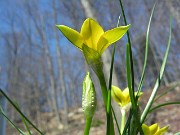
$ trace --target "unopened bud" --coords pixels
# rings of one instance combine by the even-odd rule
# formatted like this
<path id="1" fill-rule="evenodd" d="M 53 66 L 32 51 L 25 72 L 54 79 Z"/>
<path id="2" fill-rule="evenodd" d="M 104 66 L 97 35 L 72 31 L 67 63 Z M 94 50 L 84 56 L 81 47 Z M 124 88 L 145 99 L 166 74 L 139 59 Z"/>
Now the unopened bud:
<path id="1" fill-rule="evenodd" d="M 82 106 L 84 113 L 84 114 L 86 118 L 91 117 L 93 117 L 94 114 L 96 109 L 96 94 L 95 90 L 94 85 L 91 79 L 90 74 L 88 71 L 87 74 L 85 78 L 84 77 L 83 86 L 82 101 Z"/>

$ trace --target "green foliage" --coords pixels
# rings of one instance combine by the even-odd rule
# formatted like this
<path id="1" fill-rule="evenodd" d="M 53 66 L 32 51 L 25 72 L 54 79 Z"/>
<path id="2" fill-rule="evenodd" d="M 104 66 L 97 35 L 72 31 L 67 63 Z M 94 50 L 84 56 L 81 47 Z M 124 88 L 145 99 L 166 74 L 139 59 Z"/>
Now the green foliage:
<path id="1" fill-rule="evenodd" d="M 163 61 L 160 71 L 158 76 L 154 87 L 151 95 L 145 108 L 142 114 L 141 119 L 141 123 L 145 123 L 144 122 L 149 111 L 153 103 L 159 87 L 161 82 L 163 73 L 165 68 L 166 60 L 167 62 L 167 57 L 169 52 L 171 40 L 171 36 L 172 32 L 171 29 L 172 31 L 172 17 L 170 20 L 170 30 L 168 43 L 165 55 Z"/>

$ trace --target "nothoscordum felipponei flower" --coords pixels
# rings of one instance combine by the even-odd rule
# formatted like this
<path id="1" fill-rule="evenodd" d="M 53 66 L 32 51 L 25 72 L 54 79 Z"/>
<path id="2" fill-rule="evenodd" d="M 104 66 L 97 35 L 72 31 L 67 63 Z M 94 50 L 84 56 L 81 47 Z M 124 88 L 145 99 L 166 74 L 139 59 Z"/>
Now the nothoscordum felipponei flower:
<path id="1" fill-rule="evenodd" d="M 150 126 L 148 126 L 145 124 L 142 125 L 142 129 L 144 133 L 144 135 L 164 135 L 164 133 L 168 130 L 168 126 L 166 126 L 162 128 L 161 129 L 157 123 L 155 124 L 154 124 Z"/>
<path id="2" fill-rule="evenodd" d="M 69 27 L 62 25 L 57 25 L 57 27 L 69 41 L 77 47 L 82 51 L 83 44 L 84 45 L 85 45 L 92 49 L 96 51 L 101 55 L 108 46 L 117 41 L 126 33 L 130 26 L 130 25 L 125 26 L 121 26 L 104 32 L 103 28 L 97 22 L 91 18 L 89 18 L 85 20 L 81 28 L 80 34 L 78 31 L 77 31 Z"/>
<path id="3" fill-rule="evenodd" d="M 129 91 L 128 87 L 123 90 L 123 91 L 119 88 L 115 86 L 112 85 L 111 92 L 112 98 L 118 103 L 121 108 L 126 110 L 127 111 L 130 109 L 131 105 L 131 103 Z M 137 93 L 138 92 L 135 92 L 135 96 Z M 142 93 L 142 91 L 140 94 L 141 97 Z"/>

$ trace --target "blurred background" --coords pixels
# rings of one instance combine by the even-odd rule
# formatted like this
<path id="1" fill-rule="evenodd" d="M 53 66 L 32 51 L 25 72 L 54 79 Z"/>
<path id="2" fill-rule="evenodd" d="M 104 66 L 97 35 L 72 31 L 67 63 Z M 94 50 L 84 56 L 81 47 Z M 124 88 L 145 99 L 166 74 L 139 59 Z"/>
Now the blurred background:
<path id="1" fill-rule="evenodd" d="M 76 109 L 81 107 L 82 82 L 88 68 L 81 52 L 68 41 L 55 26 L 57 24 L 66 25 L 79 31 L 83 22 L 87 17 L 91 17 L 97 20 L 102 27 L 106 30 L 116 27 L 117 22 L 121 12 L 120 6 L 118 0 L 12 0 L 0 0 L 0 88 L 4 90 L 12 99 L 18 103 L 22 111 L 41 129 L 47 134 L 69 134 L 65 127 L 73 122 L 71 118 L 76 113 L 82 114 L 81 109 Z M 144 91 L 150 91 L 153 87 L 162 63 L 168 40 L 169 32 L 169 20 L 171 15 L 173 19 L 172 34 L 172 39 L 170 51 L 161 86 L 165 88 L 177 83 L 180 81 L 180 0 L 160 0 L 157 4 L 151 25 L 149 43 L 149 52 L 147 66 L 143 88 Z M 134 60 L 135 85 L 137 89 L 143 66 L 145 46 L 146 32 L 151 11 L 155 1 L 153 0 L 125 0 L 123 2 L 128 24 L 131 24 L 130 33 L 132 40 L 132 48 Z M 115 57 L 115 66 L 113 76 L 113 84 L 118 86 L 123 89 L 127 86 L 126 80 L 125 61 L 125 46 L 127 42 L 126 35 L 121 40 L 117 42 L 117 47 Z M 21 118 L 11 105 L 7 104 L 7 114 L 10 119 L 21 126 Z M 112 46 L 107 49 L 103 55 L 104 67 L 105 73 L 109 72 L 112 50 Z M 100 91 L 97 79 L 92 73 L 92 77 L 96 87 L 97 95 L 99 100 L 98 105 L 100 109 L 102 105 L 101 91 Z M 18 134 L 7 123 L 7 135 Z M 120 20 L 120 25 L 124 25 L 122 16 Z M 103 121 L 97 121 L 97 125 Z M 180 100 L 177 96 L 175 100 Z M 80 130 L 84 131 L 82 126 Z M 175 93 L 176 96 L 180 93 Z M 108 73 L 106 77 L 108 80 Z M 72 127 L 78 126 L 77 124 Z M 55 133 L 51 132 L 58 131 Z"/>

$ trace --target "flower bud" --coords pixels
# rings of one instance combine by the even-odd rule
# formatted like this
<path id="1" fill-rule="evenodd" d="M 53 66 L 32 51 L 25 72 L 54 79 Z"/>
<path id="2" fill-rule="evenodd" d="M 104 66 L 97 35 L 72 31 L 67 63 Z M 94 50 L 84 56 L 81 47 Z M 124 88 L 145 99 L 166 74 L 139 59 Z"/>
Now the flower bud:
<path id="1" fill-rule="evenodd" d="M 85 78 L 84 77 L 83 85 L 82 100 L 82 106 L 84 113 L 85 117 L 88 118 L 93 117 L 94 113 L 95 113 L 96 105 L 97 104 L 96 101 L 96 95 L 94 85 L 91 79 L 90 74 L 88 71 L 87 74 Z"/>

